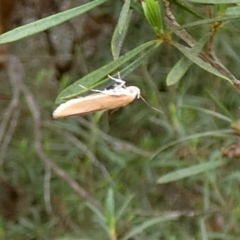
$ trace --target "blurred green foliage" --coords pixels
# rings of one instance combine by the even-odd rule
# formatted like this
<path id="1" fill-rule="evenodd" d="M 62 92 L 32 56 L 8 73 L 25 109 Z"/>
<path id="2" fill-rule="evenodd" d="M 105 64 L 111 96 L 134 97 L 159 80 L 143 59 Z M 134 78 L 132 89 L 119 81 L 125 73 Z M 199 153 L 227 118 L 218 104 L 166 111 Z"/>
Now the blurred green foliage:
<path id="1" fill-rule="evenodd" d="M 72 67 L 61 75 L 52 63 L 58 57 L 63 60 L 64 54 L 51 56 L 44 37 L 47 32 L 23 39 L 13 45 L 14 54 L 20 59 L 25 70 L 25 84 L 30 90 L 41 113 L 42 152 L 82 187 L 99 204 L 95 204 L 81 194 L 60 174 L 56 174 L 55 170 L 42 161 L 36 149 L 35 123 L 24 95 L 20 98 L 20 115 L 5 156 L 1 158 L 0 209 L 0 239 L 28 240 L 49 239 L 67 240 L 84 239 L 138 240 L 235 239 L 239 238 L 240 211 L 238 134 L 239 98 L 237 78 L 240 74 L 239 61 L 239 19 L 240 13 L 238 4 L 226 4 L 227 1 L 171 1 L 169 7 L 167 1 L 148 0 L 144 1 L 100 1 L 96 0 L 77 8 L 82 16 L 72 20 L 71 25 L 76 31 L 80 31 L 78 24 L 82 23 L 83 36 L 78 43 L 76 39 L 72 56 Z M 140 99 L 123 108 L 115 111 L 93 113 L 86 116 L 77 116 L 59 120 L 52 120 L 51 115 L 57 95 L 64 98 L 87 93 L 77 86 L 81 84 L 90 88 L 103 88 L 112 84 L 107 75 L 117 75 L 118 70 L 127 84 L 138 86 L 144 99 L 152 106 L 163 112 L 153 110 Z M 6 33 L 8 40 L 17 33 L 21 32 L 19 39 L 37 33 L 36 29 L 52 31 L 59 29 L 61 35 L 56 39 L 64 41 L 68 36 L 63 25 L 56 26 L 76 16 L 76 11 L 69 11 L 62 14 L 66 19 L 59 21 L 59 15 L 51 15 L 51 24 L 44 19 Z M 6 73 L 1 72 L 0 78 L 1 84 L 0 93 L 8 94 L 9 99 L 2 102 L 0 106 L 2 114 L 0 129 L 3 125 L 4 114 L 11 98 L 11 92 L 6 81 Z"/>

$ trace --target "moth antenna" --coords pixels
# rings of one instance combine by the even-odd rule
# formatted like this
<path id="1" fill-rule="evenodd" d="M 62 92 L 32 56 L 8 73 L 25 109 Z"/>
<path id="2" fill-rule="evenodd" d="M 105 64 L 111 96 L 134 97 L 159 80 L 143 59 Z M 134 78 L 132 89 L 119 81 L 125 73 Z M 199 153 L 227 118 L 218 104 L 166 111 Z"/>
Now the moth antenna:
<path id="1" fill-rule="evenodd" d="M 146 105 L 153 109 L 154 110 L 160 113 L 162 113 L 164 112 L 152 106 L 141 96 L 140 97 Z"/>

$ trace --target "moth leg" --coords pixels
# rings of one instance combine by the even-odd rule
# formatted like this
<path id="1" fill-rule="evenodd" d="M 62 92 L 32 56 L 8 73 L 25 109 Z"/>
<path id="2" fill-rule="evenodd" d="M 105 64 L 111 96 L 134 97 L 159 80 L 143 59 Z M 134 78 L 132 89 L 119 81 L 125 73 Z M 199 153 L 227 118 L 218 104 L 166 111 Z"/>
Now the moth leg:
<path id="1" fill-rule="evenodd" d="M 115 86 L 120 88 L 124 87 L 126 82 L 120 78 L 120 75 L 118 71 L 118 74 L 119 78 L 115 78 L 109 75 L 108 76 L 109 78 L 118 83 L 119 84 L 115 84 Z"/>
<path id="2" fill-rule="evenodd" d="M 89 89 L 84 86 L 80 84 L 79 85 L 80 87 L 86 90 L 88 90 L 94 92 L 103 93 L 104 90 L 90 89 Z"/>
<path id="3" fill-rule="evenodd" d="M 79 84 L 80 87 L 87 90 L 94 92 L 110 95 L 114 95 L 118 96 L 118 95 L 122 94 L 122 90 L 126 88 L 125 85 L 125 81 L 121 79 L 120 74 L 118 71 L 118 77 L 120 78 L 115 78 L 109 75 L 107 76 L 111 79 L 117 83 L 119 84 L 114 84 L 114 88 L 112 89 L 96 90 L 98 89 L 89 89 L 84 86 Z"/>
<path id="4" fill-rule="evenodd" d="M 88 89 L 84 86 L 80 84 L 79 85 L 80 87 L 86 90 L 90 90 Z"/>

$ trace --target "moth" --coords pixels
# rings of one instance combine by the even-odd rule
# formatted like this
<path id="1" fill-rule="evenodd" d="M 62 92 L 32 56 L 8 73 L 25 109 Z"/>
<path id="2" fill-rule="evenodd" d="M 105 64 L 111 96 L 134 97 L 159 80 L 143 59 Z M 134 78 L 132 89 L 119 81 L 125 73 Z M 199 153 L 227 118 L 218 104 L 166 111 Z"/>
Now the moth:
<path id="1" fill-rule="evenodd" d="M 58 106 L 55 110 L 52 115 L 54 119 L 62 118 L 64 117 L 76 115 L 81 115 L 102 110 L 110 110 L 126 106 L 135 100 L 140 98 L 141 95 L 139 87 L 133 86 L 125 87 L 125 81 L 119 78 L 114 78 L 109 76 L 112 80 L 116 82 L 112 89 L 98 90 L 90 90 L 96 93 L 89 95 L 85 97 L 80 97 L 73 99 L 69 100 L 66 102 Z M 81 87 L 86 88 L 84 87 L 80 85 Z"/>

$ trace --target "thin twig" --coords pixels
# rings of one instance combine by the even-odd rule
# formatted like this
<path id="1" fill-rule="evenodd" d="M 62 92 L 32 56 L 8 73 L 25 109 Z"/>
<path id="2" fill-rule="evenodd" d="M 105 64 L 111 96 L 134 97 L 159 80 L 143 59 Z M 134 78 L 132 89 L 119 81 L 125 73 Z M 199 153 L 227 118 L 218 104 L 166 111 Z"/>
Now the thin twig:
<path id="1" fill-rule="evenodd" d="M 36 152 L 39 158 L 44 164 L 44 165 L 52 170 L 55 174 L 68 183 L 69 186 L 76 191 L 76 193 L 80 195 L 80 196 L 93 204 L 97 208 L 102 210 L 102 208 L 99 202 L 94 199 L 85 189 L 78 184 L 78 182 L 73 179 L 70 175 L 49 159 L 46 155 L 43 150 L 42 144 L 41 125 L 41 116 L 40 111 L 36 103 L 32 93 L 30 91 L 24 83 L 23 81 L 24 77 L 24 73 L 22 70 L 22 74 L 19 78 L 17 83 L 22 92 L 24 96 L 33 118 L 34 132 L 34 144 Z M 18 58 L 17 58 L 13 56 L 9 56 L 9 60 L 10 64 L 14 64 L 18 69 L 22 69 L 22 66 Z"/>
<path id="2" fill-rule="evenodd" d="M 44 185 L 44 193 L 45 207 L 48 214 L 50 215 L 52 214 L 51 197 L 50 185 L 51 177 L 51 168 L 47 165 L 45 163 L 45 168 Z"/>
<path id="3" fill-rule="evenodd" d="M 11 117 L 10 123 L 8 129 L 5 134 L 5 136 L 1 144 L 0 153 L 0 166 L 2 166 L 4 162 L 5 158 L 8 148 L 10 142 L 16 129 L 19 118 L 20 111 L 19 108 L 16 108 Z"/>
<path id="4" fill-rule="evenodd" d="M 235 87 L 239 90 L 240 88 L 240 82 L 221 62 L 219 58 L 217 58 L 216 54 L 213 49 L 213 46 L 211 46 L 211 52 L 205 53 L 207 52 L 201 51 L 198 55 L 206 62 L 207 62 L 222 74 L 230 79 Z M 164 11 L 166 16 L 166 21 L 170 29 L 172 29 L 175 34 L 177 35 L 185 42 L 191 47 L 193 47 L 196 43 L 195 39 L 189 34 L 187 32 L 185 29 L 176 29 L 180 26 L 176 20 L 170 9 L 170 4 L 167 0 L 163 0 Z"/>
<path id="5" fill-rule="evenodd" d="M 21 75 L 22 69 L 16 68 L 16 66 L 9 61 L 6 61 L 6 65 L 5 63 L 8 78 L 11 85 L 12 93 L 12 98 L 10 103 L 2 115 L 2 117 L 0 127 L 0 144 L 1 142 L 0 151 L 0 166 L 3 166 L 4 161 L 8 147 L 16 128 L 20 111 L 19 110 L 19 103 L 20 89 L 18 83 L 19 80 Z"/>
<path id="6" fill-rule="evenodd" d="M 174 29 L 180 26 L 176 20 L 170 9 L 170 4 L 167 0 L 163 0 L 163 4 L 165 15 L 165 19 L 170 29 Z M 175 34 L 177 35 L 183 40 L 191 47 L 193 47 L 194 46 L 196 42 L 194 38 L 189 34 L 188 33 L 185 29 L 181 29 L 179 30 L 174 30 Z"/>

